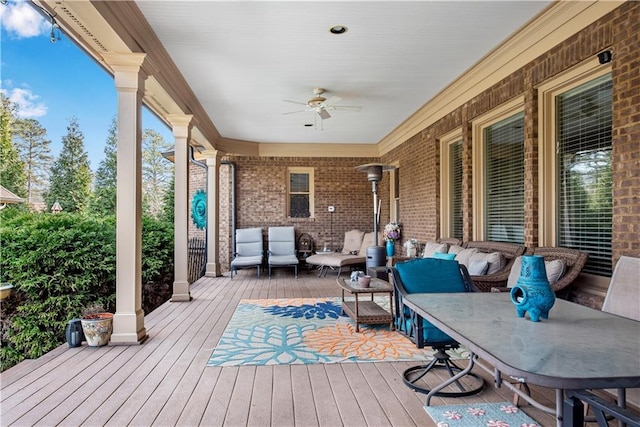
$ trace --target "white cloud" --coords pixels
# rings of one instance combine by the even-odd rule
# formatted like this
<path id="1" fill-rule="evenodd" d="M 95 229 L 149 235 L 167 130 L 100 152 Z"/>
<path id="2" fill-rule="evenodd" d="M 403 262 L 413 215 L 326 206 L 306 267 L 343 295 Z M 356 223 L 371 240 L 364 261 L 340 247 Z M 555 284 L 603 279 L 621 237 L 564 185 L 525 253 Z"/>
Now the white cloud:
<path id="1" fill-rule="evenodd" d="M 9 35 L 19 38 L 25 38 L 38 36 L 44 34 L 48 34 L 51 30 L 50 25 L 35 9 L 24 1 L 10 2 L 0 8 L 0 19 L 2 22 L 2 26 Z"/>
<path id="2" fill-rule="evenodd" d="M 48 109 L 45 103 L 41 102 L 39 96 L 34 94 L 30 89 L 24 88 L 13 88 L 11 89 L 2 89 L 2 93 L 13 103 L 17 105 L 16 115 L 21 118 L 32 118 L 41 117 L 47 114 Z"/>

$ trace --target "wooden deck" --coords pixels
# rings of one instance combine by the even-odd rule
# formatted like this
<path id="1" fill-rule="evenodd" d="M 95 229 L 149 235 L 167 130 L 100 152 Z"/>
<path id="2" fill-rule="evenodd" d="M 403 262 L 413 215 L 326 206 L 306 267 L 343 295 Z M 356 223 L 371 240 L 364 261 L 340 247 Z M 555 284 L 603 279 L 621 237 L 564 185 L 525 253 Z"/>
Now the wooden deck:
<path id="1" fill-rule="evenodd" d="M 119 426 L 192 426 L 197 425 L 228 426 L 430 426 L 434 424 L 424 410 L 424 396 L 413 392 L 402 383 L 401 374 L 412 363 L 362 363 L 228 367 L 206 367 L 207 362 L 240 298 L 336 297 L 341 293 L 334 277 L 317 278 L 315 274 L 302 271 L 297 281 L 287 269 L 276 269 L 272 279 L 256 277 L 255 270 L 240 270 L 236 277 L 203 278 L 191 286 L 192 302 L 166 303 L 145 317 L 149 338 L 143 345 L 69 348 L 66 344 L 36 360 L 25 361 L 1 374 L 1 425 L 32 426 L 100 426 L 104 425 Z M 510 401 L 512 395 L 505 389 L 495 389 L 489 376 L 483 374 L 489 386 L 482 394 L 462 399 L 434 399 L 431 404 Z M 554 418 L 530 406 L 522 409 L 544 426 L 555 426 Z M 535 388 L 533 392 L 541 402 L 551 406 L 555 391 Z"/>

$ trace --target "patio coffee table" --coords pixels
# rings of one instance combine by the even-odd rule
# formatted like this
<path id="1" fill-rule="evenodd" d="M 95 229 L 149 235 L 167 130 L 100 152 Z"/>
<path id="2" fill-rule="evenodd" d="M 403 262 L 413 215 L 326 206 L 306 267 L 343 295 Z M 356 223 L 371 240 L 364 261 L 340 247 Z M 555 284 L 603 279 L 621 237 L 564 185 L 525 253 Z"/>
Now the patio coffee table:
<path id="1" fill-rule="evenodd" d="M 353 282 L 348 278 L 338 278 L 337 282 L 340 286 L 342 290 L 342 313 L 348 315 L 356 324 L 356 332 L 359 332 L 359 324 L 380 324 L 389 323 L 391 331 L 393 328 L 393 289 L 389 282 L 372 277 L 369 287 L 360 287 L 357 282 Z M 384 293 L 388 294 L 390 307 L 388 312 L 374 301 L 374 295 Z M 371 294 L 371 300 L 359 300 L 359 294 Z M 355 300 L 345 300 L 345 291 L 355 295 Z"/>

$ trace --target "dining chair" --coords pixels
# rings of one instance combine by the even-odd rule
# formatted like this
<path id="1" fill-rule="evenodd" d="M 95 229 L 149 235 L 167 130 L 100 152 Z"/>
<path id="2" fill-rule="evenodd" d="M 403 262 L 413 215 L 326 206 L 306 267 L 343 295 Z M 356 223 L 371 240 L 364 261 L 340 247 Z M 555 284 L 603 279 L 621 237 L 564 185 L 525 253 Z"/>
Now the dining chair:
<path id="1" fill-rule="evenodd" d="M 426 382 L 418 382 L 434 369 L 444 369 L 452 377 L 464 370 L 451 357 L 448 352 L 459 348 L 460 344 L 404 304 L 404 299 L 407 295 L 415 293 L 440 293 L 471 292 L 476 290 L 465 266 L 454 260 L 447 260 L 436 258 L 416 258 L 410 261 L 398 263 L 389 269 L 395 290 L 394 296 L 395 322 L 396 329 L 406 336 L 420 348 L 430 345 L 435 352 L 433 359 L 430 363 L 411 367 L 403 372 L 403 378 L 406 385 L 415 391 L 427 394 L 431 390 L 424 386 Z M 434 396 L 451 397 L 463 397 L 478 393 L 484 389 L 484 380 L 478 375 L 470 372 L 443 391 L 436 392 Z"/>

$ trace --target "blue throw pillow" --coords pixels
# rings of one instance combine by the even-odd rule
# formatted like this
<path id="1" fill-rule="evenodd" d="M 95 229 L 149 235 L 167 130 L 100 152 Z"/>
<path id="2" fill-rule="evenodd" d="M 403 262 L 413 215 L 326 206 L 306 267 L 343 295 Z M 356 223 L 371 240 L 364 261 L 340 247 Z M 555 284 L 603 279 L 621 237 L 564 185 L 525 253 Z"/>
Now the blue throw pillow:
<path id="1" fill-rule="evenodd" d="M 451 253 L 434 252 L 433 258 L 448 260 L 454 260 L 456 255 L 457 254 Z"/>

